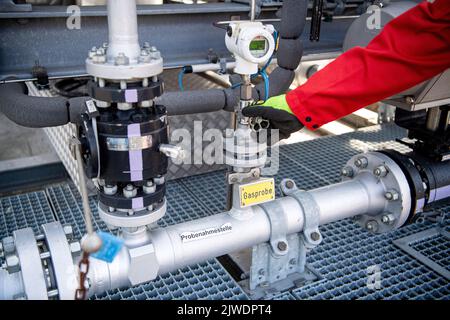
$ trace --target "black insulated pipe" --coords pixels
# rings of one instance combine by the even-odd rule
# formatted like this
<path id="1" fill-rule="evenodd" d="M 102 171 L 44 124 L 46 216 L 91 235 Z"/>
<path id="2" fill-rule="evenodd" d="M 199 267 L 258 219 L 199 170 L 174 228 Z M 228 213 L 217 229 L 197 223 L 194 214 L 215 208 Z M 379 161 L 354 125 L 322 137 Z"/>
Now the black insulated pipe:
<path id="1" fill-rule="evenodd" d="M 69 122 L 76 122 L 80 120 L 80 116 L 85 107 L 85 101 L 89 99 L 88 97 L 78 97 L 69 99 L 64 97 L 36 97 L 28 95 L 27 88 L 24 83 L 9 83 L 0 85 L 0 111 L 4 113 L 10 120 L 22 126 L 37 128 L 57 126 L 63 125 Z"/>
<path id="2" fill-rule="evenodd" d="M 28 96 L 26 86 L 19 83 L 0 84 L 0 110 L 11 120 L 20 125 L 28 127 L 47 127 L 63 125 L 69 122 L 78 123 L 88 97 L 65 98 L 61 97 L 36 97 Z M 270 75 L 270 89 L 269 96 L 281 94 L 287 91 L 294 78 L 294 71 L 298 66 L 303 52 L 303 48 L 300 37 L 305 25 L 307 9 L 307 0 L 284 0 L 281 14 L 280 41 L 278 56 L 278 66 Z M 169 115 L 178 115 L 209 112 L 223 110 L 233 111 L 239 100 L 239 89 L 222 89 L 190 91 L 167 93 L 157 99 L 158 103 L 166 106 Z M 254 100 L 260 100 L 265 96 L 264 89 L 264 84 L 259 84 L 253 91 Z"/>

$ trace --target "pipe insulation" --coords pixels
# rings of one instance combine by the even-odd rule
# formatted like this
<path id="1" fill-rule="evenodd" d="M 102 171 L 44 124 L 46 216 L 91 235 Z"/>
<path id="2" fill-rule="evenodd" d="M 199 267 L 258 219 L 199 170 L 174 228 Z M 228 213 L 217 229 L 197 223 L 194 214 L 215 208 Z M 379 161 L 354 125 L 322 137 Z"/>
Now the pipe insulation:
<path id="1" fill-rule="evenodd" d="M 0 111 L 4 113 L 10 120 L 22 126 L 36 128 L 58 126 L 66 124 L 69 122 L 78 123 L 81 114 L 85 107 L 85 102 L 90 97 L 77 97 L 73 98 L 57 97 L 39 97 L 29 96 L 25 83 L 9 83 L 0 85 Z"/>
<path id="2" fill-rule="evenodd" d="M 269 77 L 270 81 L 269 96 L 273 96 L 281 94 L 288 90 L 295 76 L 294 71 L 299 65 L 303 52 L 303 45 L 300 37 L 302 33 L 306 22 L 307 6 L 307 0 L 284 0 L 281 12 L 280 41 L 277 57 L 277 66 Z M 240 91 L 230 88 L 220 90 L 215 90 L 209 94 L 206 101 L 205 95 L 208 90 L 198 90 L 166 93 L 160 97 L 156 99 L 158 103 L 166 106 L 169 115 L 177 115 L 200 112 L 211 112 L 223 109 L 233 112 L 239 100 Z M 260 100 L 265 97 L 264 84 L 262 83 L 254 87 L 252 95 L 254 100 Z M 222 99 L 225 95 L 226 99 Z"/>
<path id="3" fill-rule="evenodd" d="M 145 239 L 150 238 L 155 257 L 152 263 L 139 271 L 142 275 L 146 273 L 145 281 L 152 280 L 157 276 L 200 261 L 245 249 L 261 243 L 268 242 L 271 236 L 271 221 L 263 206 L 254 206 L 249 208 L 240 210 L 233 209 L 229 211 L 200 219 L 153 230 Z M 363 214 L 377 215 L 384 211 L 386 203 L 385 195 L 385 188 L 373 174 L 363 174 L 355 179 L 308 191 L 318 209 L 320 225 L 331 222 Z M 138 284 L 130 281 L 130 267 L 134 264 L 129 259 L 128 244 L 111 264 L 93 258 L 89 275 L 91 284 L 90 294 L 98 294 L 108 290 Z M 305 224 L 305 218 L 304 205 L 291 195 L 276 199 L 273 203 L 279 208 L 278 214 L 282 215 L 286 226 L 286 235 L 301 232 Z M 195 236 L 209 230 L 217 230 L 221 228 L 226 232 L 212 232 L 212 236 Z"/>

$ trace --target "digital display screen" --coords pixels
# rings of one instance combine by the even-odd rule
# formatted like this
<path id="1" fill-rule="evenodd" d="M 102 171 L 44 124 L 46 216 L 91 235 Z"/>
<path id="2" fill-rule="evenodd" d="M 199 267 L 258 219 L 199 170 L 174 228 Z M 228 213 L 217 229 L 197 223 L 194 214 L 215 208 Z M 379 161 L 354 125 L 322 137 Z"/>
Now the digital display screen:
<path id="1" fill-rule="evenodd" d="M 250 46 L 249 46 L 251 51 L 265 51 L 266 47 L 266 40 L 262 39 L 264 40 L 254 40 L 250 42 Z"/>

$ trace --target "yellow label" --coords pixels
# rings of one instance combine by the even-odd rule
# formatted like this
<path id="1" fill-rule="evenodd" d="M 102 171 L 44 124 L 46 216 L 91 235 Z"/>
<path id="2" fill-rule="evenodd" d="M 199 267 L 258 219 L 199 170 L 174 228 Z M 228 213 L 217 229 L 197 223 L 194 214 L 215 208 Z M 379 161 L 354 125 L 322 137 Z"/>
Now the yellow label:
<path id="1" fill-rule="evenodd" d="M 270 201 L 275 199 L 275 183 L 273 178 L 266 179 L 262 179 L 256 182 L 251 183 L 239 186 L 240 203 L 242 208 L 245 207 L 254 205 L 259 204 Z"/>

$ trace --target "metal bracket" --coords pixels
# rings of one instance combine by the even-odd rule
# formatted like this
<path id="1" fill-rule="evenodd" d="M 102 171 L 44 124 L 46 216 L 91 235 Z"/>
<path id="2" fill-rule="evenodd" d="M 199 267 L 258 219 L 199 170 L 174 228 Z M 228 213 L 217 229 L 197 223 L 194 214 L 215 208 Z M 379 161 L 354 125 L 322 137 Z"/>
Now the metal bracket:
<path id="1" fill-rule="evenodd" d="M 294 181 L 290 179 L 283 179 L 280 184 L 281 192 L 285 195 L 290 196 L 297 200 L 297 201 L 302 208 L 303 209 L 304 219 L 303 236 L 305 247 L 309 250 L 320 244 L 322 240 L 322 236 L 319 230 L 320 218 L 320 210 L 316 203 L 310 194 L 297 188 Z"/>
<path id="2" fill-rule="evenodd" d="M 271 228 L 270 240 L 269 241 L 271 248 L 275 256 L 282 256 L 286 255 L 289 249 L 287 238 L 287 222 L 284 217 L 283 210 L 278 204 L 272 201 L 272 202 L 263 203 L 259 206 L 264 210 L 268 217 L 270 222 Z"/>
<path id="3" fill-rule="evenodd" d="M 236 172 L 234 173 L 229 173 L 227 179 L 229 184 L 233 184 L 250 182 L 259 178 L 261 174 L 261 172 L 260 168 L 252 168 L 249 172 L 240 173 Z"/>
<path id="4" fill-rule="evenodd" d="M 290 196 L 298 201 L 303 210 L 304 218 L 304 229 L 302 233 L 287 235 L 287 225 L 283 211 L 275 202 L 270 202 L 259 205 L 267 215 L 269 219 L 271 227 L 270 242 L 260 244 L 252 248 L 252 262 L 250 270 L 249 288 L 252 293 L 259 291 L 269 292 L 272 287 L 289 286 L 295 286 L 297 281 L 288 281 L 289 278 L 297 278 L 300 282 L 311 281 L 318 277 L 311 277 L 311 272 L 306 269 L 306 253 L 316 246 L 323 240 L 318 228 L 320 222 L 319 217 L 319 209 L 311 195 L 304 191 L 299 190 L 295 185 L 294 181 L 290 180 L 283 180 L 280 186 L 283 194 Z"/>

